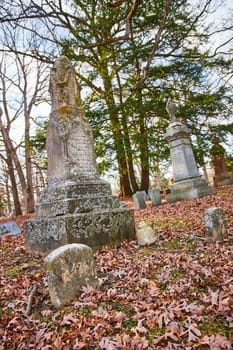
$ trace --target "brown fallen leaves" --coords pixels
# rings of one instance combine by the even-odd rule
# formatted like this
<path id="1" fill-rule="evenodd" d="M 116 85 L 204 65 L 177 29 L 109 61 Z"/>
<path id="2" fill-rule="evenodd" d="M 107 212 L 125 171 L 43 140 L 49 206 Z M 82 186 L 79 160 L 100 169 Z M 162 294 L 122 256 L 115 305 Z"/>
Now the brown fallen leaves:
<path id="1" fill-rule="evenodd" d="M 95 289 L 89 286 L 84 287 L 81 296 L 73 301 L 69 306 L 57 311 L 51 305 L 43 269 L 43 260 L 40 256 L 25 253 L 23 237 L 5 237 L 0 240 L 1 259 L 0 270 L 0 350 L 29 349 L 86 350 L 98 349 L 102 350 L 181 349 L 232 350 L 233 332 L 233 211 L 232 205 L 233 186 L 220 187 L 216 195 L 194 200 L 184 201 L 152 208 L 148 205 L 148 209 L 135 211 L 135 222 L 143 220 L 151 223 L 157 235 L 157 241 L 149 247 L 139 247 L 135 241 L 123 244 L 117 248 L 104 248 L 95 255 L 99 279 L 99 288 Z M 203 218 L 204 210 L 213 206 L 220 206 L 225 209 L 228 223 L 228 236 L 224 241 L 212 243 L 205 240 L 205 230 Z M 27 317 L 26 312 L 29 294 L 34 282 L 38 286 L 33 301 L 32 314 Z M 23 217 L 12 218 L 22 227 Z"/>

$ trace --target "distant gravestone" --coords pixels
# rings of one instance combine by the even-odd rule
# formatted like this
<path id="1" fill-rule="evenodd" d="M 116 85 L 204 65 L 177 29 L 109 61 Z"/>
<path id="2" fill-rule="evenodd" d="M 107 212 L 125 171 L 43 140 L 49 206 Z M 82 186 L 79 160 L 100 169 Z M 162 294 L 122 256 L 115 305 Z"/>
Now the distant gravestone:
<path id="1" fill-rule="evenodd" d="M 83 286 L 88 285 L 94 286 L 97 283 L 95 266 L 93 252 L 91 248 L 83 244 L 67 244 L 53 251 L 46 257 L 44 262 L 48 284 L 51 301 L 56 308 L 58 308 L 69 303 L 75 296 L 79 295 Z"/>
<path id="2" fill-rule="evenodd" d="M 157 206 L 161 204 L 161 197 L 160 190 L 158 189 L 153 189 L 149 190 L 149 197 L 151 200 L 152 206 Z"/>
<path id="3" fill-rule="evenodd" d="M 0 237 L 7 235 L 10 235 L 15 236 L 20 235 L 21 231 L 19 227 L 18 226 L 15 221 L 12 221 L 8 222 L 0 224 Z"/>
<path id="4" fill-rule="evenodd" d="M 227 234 L 227 224 L 225 216 L 225 212 L 222 208 L 218 207 L 213 207 L 206 210 L 205 211 L 204 215 L 206 227 L 207 235 L 207 239 L 215 241 L 220 240 L 222 240 Z"/>
<path id="5" fill-rule="evenodd" d="M 136 209 L 143 209 L 147 208 L 145 196 L 145 191 L 138 191 L 131 197 L 133 197 L 134 205 Z"/>
<path id="6" fill-rule="evenodd" d="M 143 246 L 153 244 L 156 240 L 157 238 L 153 229 L 149 224 L 143 221 L 141 221 L 140 223 L 139 221 L 138 227 L 136 231 L 136 235 L 137 241 L 140 246 Z"/>
<path id="7" fill-rule="evenodd" d="M 212 162 L 214 170 L 214 174 L 213 178 L 214 186 L 219 186 L 224 185 L 233 184 L 233 179 L 229 173 L 228 172 L 225 159 L 225 149 L 221 146 L 220 141 L 217 137 L 214 137 L 212 141 L 212 146 L 210 150 L 210 151 L 212 158 Z"/>
<path id="8" fill-rule="evenodd" d="M 145 193 L 144 194 L 145 201 L 149 200 L 150 199 L 149 196 L 145 190 L 143 190 L 139 192 Z"/>

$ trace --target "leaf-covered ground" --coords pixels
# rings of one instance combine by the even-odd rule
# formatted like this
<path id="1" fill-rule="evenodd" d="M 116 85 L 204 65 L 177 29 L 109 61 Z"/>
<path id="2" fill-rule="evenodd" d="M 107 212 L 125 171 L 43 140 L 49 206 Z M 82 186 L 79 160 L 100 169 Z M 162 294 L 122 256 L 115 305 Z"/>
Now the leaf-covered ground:
<path id="1" fill-rule="evenodd" d="M 135 241 L 123 244 L 117 248 L 105 248 L 95 255 L 99 281 L 99 288 L 84 287 L 81 294 L 70 305 L 59 310 L 55 310 L 50 301 L 43 265 L 43 260 L 40 256 L 25 253 L 23 234 L 19 237 L 7 237 L 0 239 L 1 260 L 0 269 L 0 350 L 27 349 L 55 349 L 59 350 L 104 349 L 138 350 L 143 349 L 225 349 L 232 349 L 233 333 L 233 186 L 226 186 L 218 189 L 216 195 L 194 200 L 173 203 L 151 208 L 149 204 L 146 210 L 135 210 L 135 223 L 143 220 L 151 223 L 157 235 L 156 243 L 148 247 L 139 247 Z M 225 209 L 228 225 L 228 235 L 226 239 L 215 243 L 206 241 L 203 214 L 204 210 L 214 206 L 219 206 Z M 34 296 L 31 315 L 27 317 L 26 312 L 31 289 L 35 282 L 38 286 Z M 13 219 L 22 227 L 25 217 L 18 217 Z M 4 218 L 0 222 L 12 220 L 12 218 Z M 132 207 L 132 202 L 127 202 Z"/>

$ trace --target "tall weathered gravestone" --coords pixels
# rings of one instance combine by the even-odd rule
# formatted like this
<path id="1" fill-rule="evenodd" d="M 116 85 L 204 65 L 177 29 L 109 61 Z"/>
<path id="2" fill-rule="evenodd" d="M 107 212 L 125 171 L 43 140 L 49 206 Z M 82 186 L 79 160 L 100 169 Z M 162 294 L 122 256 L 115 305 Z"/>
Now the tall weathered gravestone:
<path id="1" fill-rule="evenodd" d="M 185 125 L 176 119 L 175 112 L 176 106 L 172 101 L 168 101 L 167 106 L 167 110 L 170 116 L 170 122 L 166 132 L 166 137 L 170 145 L 171 157 L 173 172 L 173 183 L 166 197 L 168 202 L 173 202 L 181 200 L 197 198 L 215 193 L 213 187 L 209 186 L 205 180 L 200 176 L 194 156 L 190 140 L 190 131 Z"/>
<path id="2" fill-rule="evenodd" d="M 66 56 L 60 56 L 55 62 L 51 71 L 50 84 L 50 90 L 52 101 L 52 107 L 47 134 L 48 178 L 48 186 L 41 194 L 40 201 L 36 209 L 36 217 L 25 222 L 26 249 L 43 253 L 47 253 L 65 244 L 72 243 L 82 243 L 91 247 L 95 250 L 105 245 L 115 245 L 126 239 L 132 239 L 134 235 L 134 227 L 133 210 L 120 208 L 119 200 L 112 196 L 110 184 L 100 179 L 97 170 L 92 132 L 89 124 L 81 107 L 80 98 L 74 70 Z"/>

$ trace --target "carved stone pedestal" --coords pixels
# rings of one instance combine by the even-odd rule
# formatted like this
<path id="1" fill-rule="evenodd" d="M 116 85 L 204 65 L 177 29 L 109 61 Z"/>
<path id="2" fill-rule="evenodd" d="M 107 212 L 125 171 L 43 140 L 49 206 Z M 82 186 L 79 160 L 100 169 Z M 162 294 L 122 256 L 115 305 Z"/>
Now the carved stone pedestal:
<path id="1" fill-rule="evenodd" d="M 36 210 L 36 218 L 25 222 L 25 235 L 26 247 L 28 251 L 35 251 L 46 254 L 64 244 L 77 243 L 82 243 L 90 246 L 94 251 L 106 245 L 111 246 L 117 245 L 123 241 L 133 239 L 134 235 L 134 225 L 133 210 L 120 208 L 118 199 L 111 195 L 110 185 L 104 181 L 98 179 L 83 183 L 84 182 L 77 183 L 69 181 L 50 186 L 43 191 L 41 195 L 41 200 Z"/>
<path id="2" fill-rule="evenodd" d="M 132 211 L 118 208 L 117 209 L 94 211 L 89 213 L 71 214 L 67 214 L 63 216 L 51 217 L 37 217 L 33 220 L 26 221 L 25 228 L 26 249 L 29 251 L 34 251 L 45 254 L 63 245 L 73 243 L 82 243 L 88 245 L 95 251 L 105 246 L 114 246 L 119 244 L 123 241 L 133 239 L 134 235 L 134 224 Z"/>

